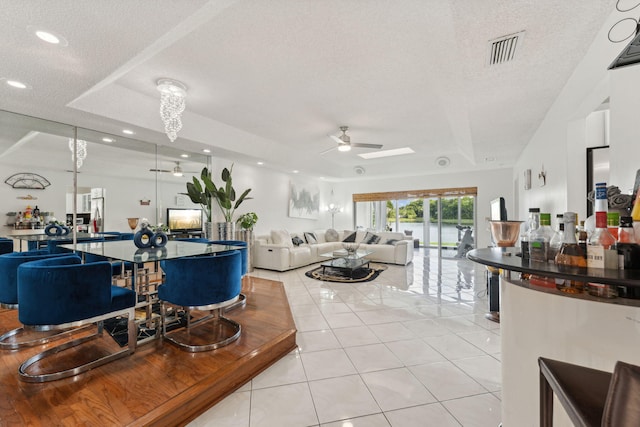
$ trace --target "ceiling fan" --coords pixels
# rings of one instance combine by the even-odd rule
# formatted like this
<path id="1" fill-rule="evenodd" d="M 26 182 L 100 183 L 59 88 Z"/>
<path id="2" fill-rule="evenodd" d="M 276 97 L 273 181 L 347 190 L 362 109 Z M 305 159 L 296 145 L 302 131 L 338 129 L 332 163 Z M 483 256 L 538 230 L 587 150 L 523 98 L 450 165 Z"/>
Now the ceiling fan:
<path id="1" fill-rule="evenodd" d="M 340 130 L 342 131 L 342 134 L 338 136 L 332 135 L 328 136 L 335 141 L 338 145 L 322 152 L 321 154 L 326 153 L 336 148 L 340 151 L 345 152 L 350 151 L 352 147 L 361 148 L 365 148 L 380 149 L 383 145 L 379 144 L 351 143 L 350 136 L 346 134 L 349 126 L 340 126 Z"/>
<path id="2" fill-rule="evenodd" d="M 176 165 L 172 170 L 164 169 L 155 169 L 153 168 L 148 170 L 151 172 L 168 173 L 172 173 L 174 176 L 178 177 L 182 177 L 184 173 L 183 169 L 181 168 L 180 163 L 179 161 L 175 161 Z M 194 172 L 189 172 L 192 173 L 196 173 Z"/>

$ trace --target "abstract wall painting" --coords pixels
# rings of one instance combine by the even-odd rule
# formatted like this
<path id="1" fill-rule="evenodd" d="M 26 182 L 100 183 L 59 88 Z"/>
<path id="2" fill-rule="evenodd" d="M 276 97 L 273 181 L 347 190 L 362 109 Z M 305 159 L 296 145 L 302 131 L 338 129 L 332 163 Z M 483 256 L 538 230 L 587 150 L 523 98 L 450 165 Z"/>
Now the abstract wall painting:
<path id="1" fill-rule="evenodd" d="M 319 186 L 315 183 L 311 181 L 297 181 L 292 180 L 290 185 L 289 206 L 289 216 L 295 218 L 314 219 L 318 219 L 319 214 L 320 196 Z"/>

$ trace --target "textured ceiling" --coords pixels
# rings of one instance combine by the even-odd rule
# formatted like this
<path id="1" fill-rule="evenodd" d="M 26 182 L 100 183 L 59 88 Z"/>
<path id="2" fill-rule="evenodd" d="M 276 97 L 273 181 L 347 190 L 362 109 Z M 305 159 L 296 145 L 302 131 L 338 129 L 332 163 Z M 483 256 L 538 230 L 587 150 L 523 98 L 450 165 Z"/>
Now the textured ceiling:
<path id="1" fill-rule="evenodd" d="M 36 116 L 117 134 L 124 126 L 135 128 L 137 138 L 168 145 L 158 114 L 159 97 L 155 83 L 162 76 L 180 80 L 189 87 L 183 129 L 174 145 L 192 150 L 210 147 L 214 155 L 249 163 L 263 160 L 267 166 L 287 172 L 297 168 L 304 174 L 341 179 L 355 176 L 354 166 L 363 165 L 369 177 L 444 172 L 434 162 L 441 155 L 452 159 L 447 172 L 512 166 L 615 6 L 615 0 L 353 0 L 188 1 L 148 0 L 77 1 L 71 0 L 21 2 L 0 0 L 0 78 L 12 78 L 27 82 L 32 89 L 20 92 L 0 84 L 0 109 Z M 340 125 L 348 125 L 352 142 L 383 144 L 385 150 L 409 146 L 416 154 L 384 159 L 364 160 L 356 155 L 370 150 L 320 153 L 336 145 L 327 135 L 338 135 Z M 488 67 L 488 40 L 525 30 L 514 62 Z M 65 36 L 68 47 L 47 45 L 27 31 L 27 26 L 38 26 Z M 0 148 L 12 145 L 8 137 Z"/>

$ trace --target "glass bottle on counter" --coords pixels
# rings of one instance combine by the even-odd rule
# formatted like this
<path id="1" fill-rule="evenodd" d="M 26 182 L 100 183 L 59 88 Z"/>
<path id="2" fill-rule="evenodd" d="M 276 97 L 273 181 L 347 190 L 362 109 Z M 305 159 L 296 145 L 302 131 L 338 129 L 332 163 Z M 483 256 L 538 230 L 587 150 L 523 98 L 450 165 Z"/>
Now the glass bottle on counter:
<path id="1" fill-rule="evenodd" d="M 618 239 L 618 230 L 619 226 L 620 216 L 618 212 L 607 212 L 607 227 L 612 236 L 616 239 L 616 242 Z"/>
<path id="2" fill-rule="evenodd" d="M 540 208 L 529 208 L 529 217 L 524 226 L 525 228 L 521 236 L 521 244 L 522 256 L 523 260 L 529 260 L 530 258 L 529 236 L 532 232 L 538 228 L 539 224 Z"/>
<path id="3" fill-rule="evenodd" d="M 607 222 L 607 212 L 608 208 L 606 183 L 596 183 L 595 211 L 595 217 L 596 223 L 594 231 L 588 239 L 587 244 L 587 266 L 591 268 L 617 268 L 618 256 L 617 251 L 615 248 L 616 240 L 609 230 Z M 617 296 L 617 292 L 616 287 L 602 284 L 589 282 L 587 286 L 589 294 L 602 297 L 613 298 Z"/>
<path id="4" fill-rule="evenodd" d="M 541 262 L 545 262 L 549 261 L 549 247 L 551 238 L 553 235 L 553 231 L 551 228 L 551 215 L 548 213 L 541 213 L 539 217 L 539 227 L 529 233 L 529 241 L 528 239 L 530 257 L 531 261 Z"/>
<path id="5" fill-rule="evenodd" d="M 555 261 L 555 257 L 557 254 L 564 240 L 564 227 L 563 214 L 556 214 L 557 222 L 557 227 L 550 241 L 549 246 L 549 258 L 551 262 Z"/>
<path id="6" fill-rule="evenodd" d="M 576 239 L 576 222 L 577 214 L 574 212 L 566 212 L 563 214 L 564 228 L 564 239 L 560 248 L 555 258 L 556 265 L 564 265 L 576 267 L 586 267 L 587 263 L 582 249 L 579 245 Z M 557 289 L 567 293 L 581 293 L 584 287 L 584 283 L 579 281 L 564 279 L 555 279 Z"/>
<path id="7" fill-rule="evenodd" d="M 578 244 L 582 250 L 585 258 L 586 258 L 587 250 L 587 245 L 588 235 L 586 231 L 585 225 L 585 221 L 580 221 L 576 231 L 576 237 Z M 577 221 L 577 216 L 576 219 Z"/>
<path id="8" fill-rule="evenodd" d="M 618 257 L 618 269 L 632 268 L 636 267 L 637 261 L 633 259 L 635 255 L 636 259 L 638 251 L 636 243 L 637 243 L 633 226 L 633 221 L 631 216 L 621 216 L 618 231 L 618 235 L 619 237 L 616 246 Z"/>

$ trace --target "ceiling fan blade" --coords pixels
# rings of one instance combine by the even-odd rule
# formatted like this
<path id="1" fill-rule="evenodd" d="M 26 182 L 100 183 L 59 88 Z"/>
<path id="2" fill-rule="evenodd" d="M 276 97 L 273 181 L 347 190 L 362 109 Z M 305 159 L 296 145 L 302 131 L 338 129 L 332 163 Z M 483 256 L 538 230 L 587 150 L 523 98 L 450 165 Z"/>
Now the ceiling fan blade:
<path id="1" fill-rule="evenodd" d="M 319 153 L 321 155 L 325 154 L 329 152 L 337 149 L 337 147 L 332 147 Z"/>
<path id="2" fill-rule="evenodd" d="M 357 143 L 351 143 L 350 145 L 353 147 L 370 148 L 379 149 L 383 147 L 383 145 L 379 144 L 375 144 Z"/>
<path id="3" fill-rule="evenodd" d="M 158 169 L 149 169 L 150 172 L 156 172 L 167 173 L 171 172 L 170 170 Z"/>
<path id="4" fill-rule="evenodd" d="M 330 134 L 329 137 L 337 143 L 340 144 L 344 144 L 344 141 L 337 136 L 333 135 Z"/>

